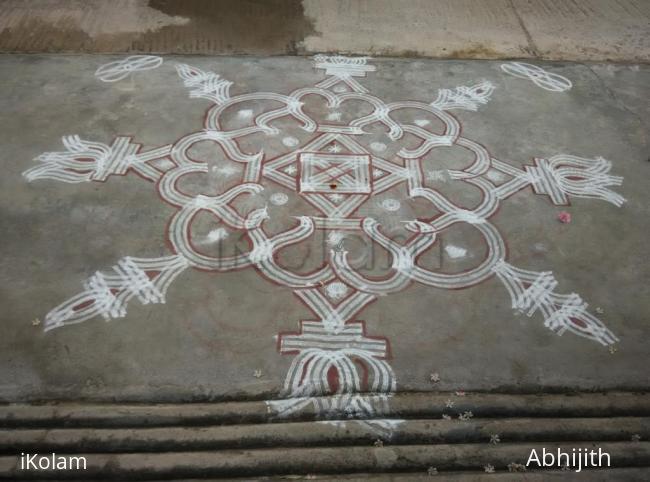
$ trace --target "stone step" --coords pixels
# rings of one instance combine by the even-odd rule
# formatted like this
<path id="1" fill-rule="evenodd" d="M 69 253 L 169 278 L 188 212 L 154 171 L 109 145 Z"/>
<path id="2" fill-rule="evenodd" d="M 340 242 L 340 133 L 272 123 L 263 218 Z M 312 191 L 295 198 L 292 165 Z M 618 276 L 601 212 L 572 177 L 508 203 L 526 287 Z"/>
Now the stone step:
<path id="1" fill-rule="evenodd" d="M 0 406 L 0 480 L 57 480 L 72 479 L 155 480 L 228 478 L 313 477 L 335 480 L 378 478 L 382 480 L 410 480 L 426 476 L 432 466 L 447 480 L 481 480 L 485 465 L 490 464 L 498 474 L 489 480 L 521 480 L 521 474 L 508 474 L 508 464 L 525 464 L 532 450 L 571 453 L 573 449 L 601 450 L 610 454 L 613 470 L 587 472 L 591 475 L 549 470 L 527 473 L 526 480 L 546 480 L 545 476 L 579 476 L 586 480 L 650 480 L 650 395 L 622 392 L 603 394 L 498 394 L 400 393 L 390 397 L 389 412 L 363 420 L 318 420 L 315 413 L 308 411 L 282 419 L 265 401 L 170 404 L 100 404 L 78 403 L 30 405 L 12 404 Z M 87 470 L 22 470 L 20 453 L 85 457 Z M 474 416 L 462 421 L 457 415 L 471 411 Z M 612 478 L 597 478 L 606 473 Z M 454 418 L 442 419 L 443 413 Z M 528 478 L 539 473 L 542 478 Z"/>
<path id="2" fill-rule="evenodd" d="M 391 428 L 390 434 L 379 430 L 372 422 L 395 422 L 393 420 L 297 422 L 278 424 L 259 424 L 191 427 L 126 428 L 0 429 L 0 453 L 41 452 L 76 453 L 81 445 L 87 452 L 147 452 L 244 448 L 331 446 L 368 446 L 380 438 L 391 445 L 420 444 L 489 443 L 492 435 L 498 435 L 501 442 L 577 441 L 581 442 L 630 441 L 635 435 L 644 440 L 650 440 L 650 417 L 576 418 L 529 418 L 453 420 L 428 419 L 406 420 Z"/>
<path id="3" fill-rule="evenodd" d="M 318 414 L 309 406 L 300 412 L 280 417 L 267 402 L 261 400 L 211 403 L 164 403 L 156 404 L 134 403 L 86 403 L 12 404 L 0 405 L 0 427 L 111 427 L 232 424 L 274 422 L 281 422 L 293 420 L 314 420 Z M 390 396 L 390 414 L 383 414 L 392 418 L 440 418 L 443 413 L 472 411 L 476 417 L 591 417 L 650 416 L 650 395 L 645 393 L 623 392 L 566 394 L 514 394 L 468 393 L 460 397 L 454 393 L 420 392 L 416 393 L 398 393 Z M 453 410 L 449 410 L 446 406 L 448 400 L 454 401 Z"/>
<path id="4" fill-rule="evenodd" d="M 95 478 L 149 480 L 179 478 L 231 477 L 235 476 L 258 477 L 272 475 L 297 475 L 351 473 L 387 473 L 397 471 L 427 472 L 430 467 L 435 467 L 439 472 L 467 470 L 482 471 L 484 466 L 489 463 L 498 471 L 508 471 L 508 465 L 516 461 L 526 461 L 533 449 L 540 450 L 544 444 L 518 443 L 505 443 L 497 445 L 481 444 L 448 444 L 375 446 L 309 447 L 208 451 L 151 453 L 97 453 L 75 454 L 87 458 L 86 470 L 21 470 L 19 456 L 0 456 L 0 477 L 11 480 L 35 478 L 45 479 L 78 478 L 84 479 Z M 650 467 L 650 442 L 613 442 L 592 444 L 579 444 L 580 447 L 599 447 L 609 454 L 618 467 Z M 570 454 L 576 443 L 553 444 L 554 451 L 559 447 Z"/>

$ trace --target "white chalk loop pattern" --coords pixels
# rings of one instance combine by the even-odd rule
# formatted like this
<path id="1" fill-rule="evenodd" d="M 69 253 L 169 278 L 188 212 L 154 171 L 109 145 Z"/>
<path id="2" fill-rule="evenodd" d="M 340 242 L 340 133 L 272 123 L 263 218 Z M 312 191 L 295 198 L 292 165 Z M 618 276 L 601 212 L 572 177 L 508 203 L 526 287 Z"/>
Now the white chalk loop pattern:
<path id="1" fill-rule="evenodd" d="M 600 200 L 621 207 L 626 200 L 611 188 L 622 185 L 622 178 L 611 174 L 612 163 L 602 158 L 590 159 L 562 153 L 546 158 L 533 158 L 530 164 L 511 164 L 493 157 L 484 146 L 464 136 L 461 124 L 450 110 L 476 111 L 489 102 L 495 85 L 482 79 L 467 86 L 440 89 L 426 101 L 383 101 L 359 82 L 377 69 L 368 58 L 318 55 L 313 66 L 326 74 L 321 82 L 285 93 L 263 92 L 240 93 L 219 74 L 179 63 L 176 71 L 191 97 L 208 101 L 205 122 L 173 143 L 145 150 L 129 136 L 118 136 L 111 140 L 86 140 L 76 135 L 63 137 L 63 150 L 43 153 L 34 160 L 38 163 L 24 172 L 26 181 L 103 182 L 114 176 L 134 174 L 154 184 L 162 201 L 174 208 L 164 234 L 172 252 L 159 258 L 123 258 L 107 271 L 98 271 L 83 284 L 83 290 L 50 311 L 45 318 L 46 331 L 96 318 L 110 320 L 127 316 L 128 302 L 136 300 L 143 304 L 165 303 L 167 289 L 188 267 L 217 274 L 253 267 L 271 281 L 290 290 L 313 314 L 300 322 L 296 332 L 278 334 L 279 353 L 294 357 L 281 389 L 285 399 L 267 403 L 279 417 L 310 407 L 325 416 L 343 411 L 352 417 L 365 418 L 386 413 L 390 395 L 398 387 L 388 340 L 374 333 L 372 321 L 360 319 L 360 313 L 372 303 L 416 283 L 438 289 L 463 289 L 495 278 L 505 285 L 513 310 L 535 318 L 557 335 L 569 332 L 607 346 L 618 339 L 597 317 L 588 312 L 587 305 L 578 294 L 560 294 L 553 273 L 531 271 L 508 264 L 506 239 L 491 220 L 503 202 L 527 188 L 555 205 L 567 205 L 573 197 Z M 476 256 L 467 249 L 448 245 L 447 256 L 469 265 L 458 273 L 431 268 L 419 260 L 439 247 L 443 233 L 460 227 L 474 231 L 483 246 L 486 256 Z M 386 251 L 390 257 L 389 271 L 381 278 L 371 277 L 355 263 L 347 248 L 353 237 Z M 308 274 L 285 263 L 279 255 L 315 238 L 326 240 L 321 266 Z M 347 102 L 363 102 L 369 109 L 346 123 L 306 112 L 303 104 L 306 96 L 319 96 L 334 113 Z M 567 90 L 571 83 L 537 68 L 518 63 L 504 64 L 504 70 L 553 91 Z M 472 160 L 461 169 L 423 167 L 424 158 L 444 155 L 445 149 L 469 151 Z M 184 190 L 184 177 L 217 176 L 228 181 L 219 192 L 198 193 Z M 216 165 L 192 159 L 188 152 L 197 144 L 208 140 L 227 157 Z M 456 205 L 439 187 L 479 189 L 483 199 L 475 206 Z M 132 59 L 106 68 L 101 72 L 109 80 L 156 64 L 152 60 Z M 244 152 L 237 140 L 255 134 L 280 146 L 281 154 L 267 157 L 263 144 Z M 201 251 L 200 246 L 225 244 L 243 236 L 250 248 L 230 253 Z M 385 219 L 411 233 L 407 240 L 396 240 L 386 233 Z M 200 231 L 195 220 L 205 213 L 218 224 L 210 232 Z M 248 106 L 270 100 L 274 107 L 253 116 Z M 289 116 L 294 122 L 293 132 L 283 132 L 276 120 Z M 389 431 L 400 421 L 373 422 L 378 433 Z M 412 204 L 431 211 L 430 217 L 414 218 Z M 239 127 L 225 128 L 225 115 L 237 115 Z M 370 127 L 386 132 L 380 143 L 365 130 Z"/>
<path id="2" fill-rule="evenodd" d="M 104 82 L 116 82 L 124 79 L 136 72 L 150 70 L 157 68 L 163 63 L 163 58 L 158 56 L 146 55 L 134 55 L 121 60 L 108 63 L 101 66 L 96 70 L 95 75 L 98 79 Z"/>
<path id="3" fill-rule="evenodd" d="M 558 74 L 549 72 L 538 66 L 528 63 L 512 62 L 502 64 L 501 69 L 510 75 L 520 78 L 529 80 L 542 89 L 554 92 L 564 92 L 572 89 L 572 82 L 567 78 Z"/>

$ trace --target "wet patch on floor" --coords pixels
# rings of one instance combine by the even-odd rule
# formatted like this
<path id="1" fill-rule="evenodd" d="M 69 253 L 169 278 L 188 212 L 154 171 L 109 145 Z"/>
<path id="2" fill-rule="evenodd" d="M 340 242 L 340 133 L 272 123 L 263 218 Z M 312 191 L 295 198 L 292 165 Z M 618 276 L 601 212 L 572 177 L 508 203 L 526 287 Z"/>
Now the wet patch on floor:
<path id="1" fill-rule="evenodd" d="M 230 0 L 152 0 L 105 2 L 93 0 L 79 4 L 59 0 L 42 6 L 38 1 L 27 6 L 23 3 L 10 0 L 0 5 L 0 52 L 163 52 L 219 54 L 296 54 L 304 37 L 315 33 L 311 21 L 305 17 L 301 0 L 282 1 Z"/>

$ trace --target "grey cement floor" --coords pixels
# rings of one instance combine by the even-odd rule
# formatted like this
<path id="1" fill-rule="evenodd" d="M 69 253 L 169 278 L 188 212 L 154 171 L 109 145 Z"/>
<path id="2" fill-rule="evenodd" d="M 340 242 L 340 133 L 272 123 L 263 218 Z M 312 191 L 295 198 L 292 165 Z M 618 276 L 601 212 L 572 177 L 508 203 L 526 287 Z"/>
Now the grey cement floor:
<path id="1" fill-rule="evenodd" d="M 650 62 L 650 3 L 645 0 L 402 0 L 288 0 L 274 1 L 236 0 L 86 0 L 82 2 L 65 0 L 4 0 L 0 5 L 0 52 L 85 52 L 106 53 L 129 52 L 228 55 L 303 55 L 326 52 L 395 56 L 467 59 L 524 58 L 582 61 Z"/>
<path id="2" fill-rule="evenodd" d="M 100 82 L 93 74 L 98 67 L 122 56 L 87 56 L 7 55 L 0 57 L 0 130 L 1 134 L 0 223 L 3 256 L 0 262 L 0 296 L 2 336 L 0 340 L 0 400 L 74 399 L 165 400 L 272 396 L 280 390 L 293 356 L 277 353 L 276 334 L 298 331 L 300 320 L 314 317 L 289 289 L 270 283 L 252 268 L 227 274 L 187 270 L 170 285 L 165 304 L 143 305 L 132 299 L 126 317 L 106 322 L 99 318 L 44 333 L 42 320 L 50 309 L 81 291 L 83 281 L 98 270 L 106 271 L 124 256 L 153 257 L 166 255 L 165 226 L 175 209 L 158 198 L 154 185 L 133 175 L 111 177 L 104 183 L 69 184 L 46 179 L 28 183 L 21 173 L 37 164 L 32 159 L 44 152 L 61 150 L 61 136 L 77 133 L 84 139 L 108 143 L 117 135 L 131 135 L 147 149 L 173 142 L 189 132 L 201 130 L 208 100 L 191 99 L 173 67 L 180 62 L 215 72 L 234 83 L 230 93 L 262 91 L 284 93 L 325 79 L 308 58 L 244 58 L 166 57 L 162 66 L 113 83 Z M 497 86 L 489 102 L 477 111 L 453 110 L 463 127 L 463 135 L 485 146 L 493 157 L 517 166 L 562 153 L 591 158 L 601 156 L 613 162 L 612 174 L 624 177 L 623 185 L 613 188 L 628 200 L 620 209 L 601 200 L 573 198 L 570 207 L 559 207 L 527 188 L 505 201 L 492 220 L 507 242 L 509 263 L 534 271 L 552 270 L 559 283 L 558 293 L 578 292 L 620 340 L 614 353 L 595 342 L 567 333 L 559 337 L 543 326 L 542 316 L 515 315 L 505 288 L 494 278 L 466 290 L 441 290 L 415 284 L 403 292 L 382 297 L 359 314 L 370 335 L 389 339 L 398 390 L 649 389 L 650 281 L 647 238 L 650 233 L 649 147 L 650 67 L 640 65 L 538 64 L 573 81 L 573 89 L 564 93 L 549 92 L 526 80 L 506 75 L 495 61 L 421 61 L 384 59 L 371 61 L 378 69 L 360 81 L 375 95 L 387 101 L 414 99 L 432 102 L 439 88 L 452 88 L 485 79 Z M 470 258 L 482 256 L 480 240 L 460 229 L 444 241 L 466 248 Z M 450 183 L 440 187 L 459 202 L 474 199 L 475 193 L 456 191 Z M 464 269 L 442 249 L 438 261 L 442 270 Z M 269 157 L 283 148 L 276 140 L 258 140 Z M 273 217 L 288 219 L 297 212 L 271 206 Z M 560 224 L 555 217 L 564 209 L 572 214 L 571 224 Z M 322 255 L 321 244 L 312 246 L 311 257 Z M 368 140 L 387 139 L 380 128 Z M 432 386 L 430 373 L 437 372 L 442 380 Z"/>

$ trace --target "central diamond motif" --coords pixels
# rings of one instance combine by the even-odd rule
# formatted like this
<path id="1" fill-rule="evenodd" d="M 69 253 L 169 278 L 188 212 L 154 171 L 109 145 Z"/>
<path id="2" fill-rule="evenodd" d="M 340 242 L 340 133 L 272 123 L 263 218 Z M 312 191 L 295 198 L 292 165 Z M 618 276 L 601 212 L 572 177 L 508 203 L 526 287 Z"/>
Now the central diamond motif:
<path id="1" fill-rule="evenodd" d="M 372 192 L 370 172 L 371 158 L 368 154 L 341 154 L 305 152 L 299 155 L 301 173 L 299 191 L 304 192 L 358 194 L 367 194 Z"/>

